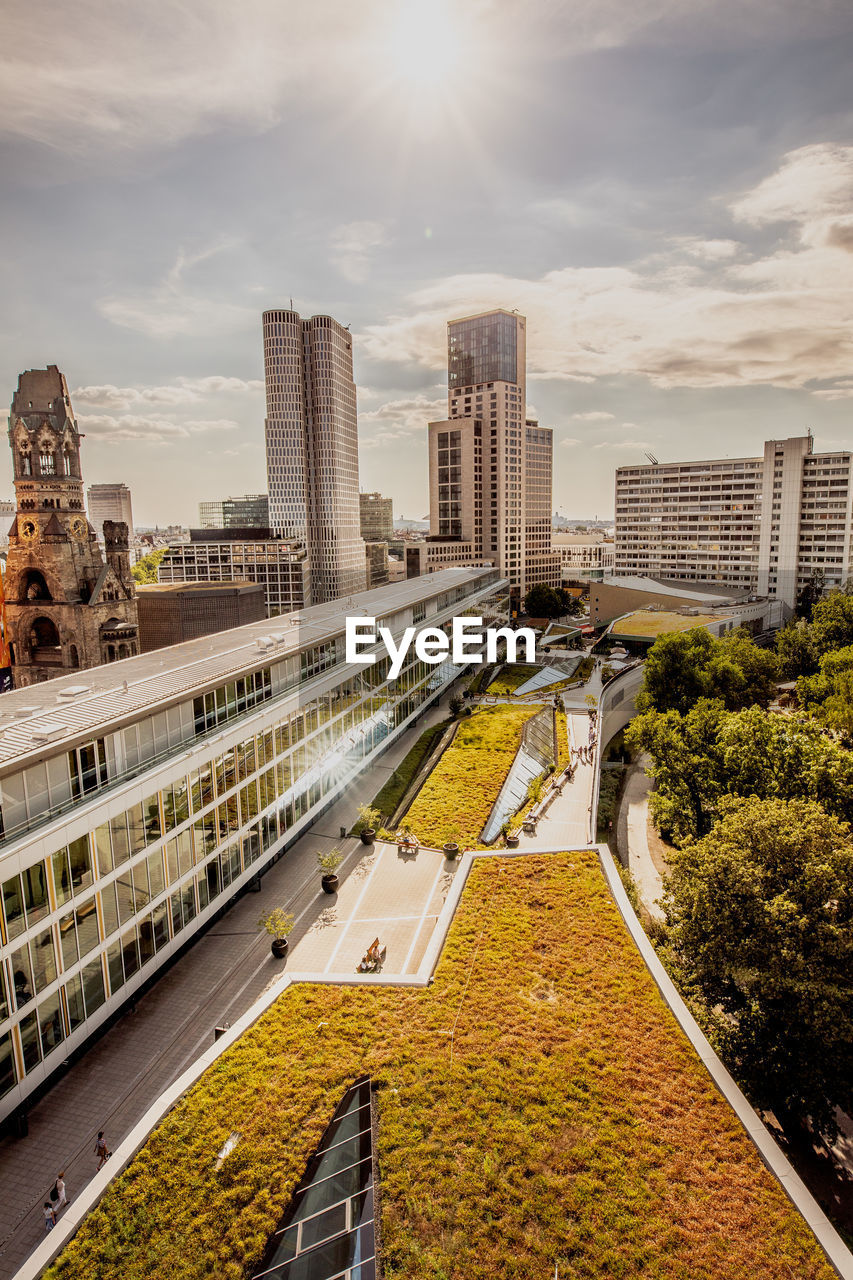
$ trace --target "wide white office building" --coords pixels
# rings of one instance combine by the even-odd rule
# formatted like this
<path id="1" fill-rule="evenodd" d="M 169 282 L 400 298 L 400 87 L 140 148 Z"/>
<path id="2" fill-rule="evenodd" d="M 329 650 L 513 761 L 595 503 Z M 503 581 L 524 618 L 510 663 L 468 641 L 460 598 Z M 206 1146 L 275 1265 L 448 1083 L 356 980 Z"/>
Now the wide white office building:
<path id="1" fill-rule="evenodd" d="M 384 649 L 373 666 L 345 663 L 345 616 L 339 605 L 322 605 L 278 621 L 257 623 L 1 696 L 0 705 L 0 1120 L 18 1110 L 86 1039 L 256 875 L 281 855 L 301 832 L 433 701 L 460 670 L 448 661 L 430 666 L 411 653 L 397 681 L 388 681 Z M 405 627 L 425 623 L 449 632 L 455 615 L 482 616 L 486 625 L 501 625 L 507 618 L 508 585 L 495 570 L 454 569 L 355 596 L 345 612 L 372 615 L 399 639 Z"/>
<path id="2" fill-rule="evenodd" d="M 677 581 L 717 582 L 781 600 L 788 611 L 794 608 L 801 590 L 815 574 L 822 573 L 827 587 L 842 586 L 851 574 L 851 452 L 814 453 L 812 435 L 766 442 L 762 456 L 619 467 L 616 472 L 615 575 L 635 575 Z"/>

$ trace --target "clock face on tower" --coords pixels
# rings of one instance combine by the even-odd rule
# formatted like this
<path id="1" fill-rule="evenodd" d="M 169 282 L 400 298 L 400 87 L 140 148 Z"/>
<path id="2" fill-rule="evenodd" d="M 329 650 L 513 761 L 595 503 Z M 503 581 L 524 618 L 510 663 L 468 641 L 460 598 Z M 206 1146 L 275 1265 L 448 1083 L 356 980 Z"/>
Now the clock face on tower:
<path id="1" fill-rule="evenodd" d="M 21 522 L 19 526 L 19 532 L 20 536 L 23 540 L 28 542 L 36 539 L 38 533 L 38 529 L 36 524 L 32 519 L 28 519 Z"/>
<path id="2" fill-rule="evenodd" d="M 87 522 L 84 518 L 77 516 L 70 521 L 69 530 L 72 536 L 77 540 L 82 542 L 88 539 L 89 531 Z"/>

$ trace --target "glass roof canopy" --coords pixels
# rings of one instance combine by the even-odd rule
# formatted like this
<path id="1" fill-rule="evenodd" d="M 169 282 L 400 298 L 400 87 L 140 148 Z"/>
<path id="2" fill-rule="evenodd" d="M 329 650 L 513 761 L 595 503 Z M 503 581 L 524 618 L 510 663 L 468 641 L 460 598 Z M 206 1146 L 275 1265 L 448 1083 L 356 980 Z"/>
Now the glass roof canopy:
<path id="1" fill-rule="evenodd" d="M 369 1078 L 363 1078 L 347 1091 L 326 1131 L 285 1214 L 270 1241 L 260 1266 L 253 1272 L 253 1280 L 376 1280 L 374 1207 L 373 1146 Z"/>

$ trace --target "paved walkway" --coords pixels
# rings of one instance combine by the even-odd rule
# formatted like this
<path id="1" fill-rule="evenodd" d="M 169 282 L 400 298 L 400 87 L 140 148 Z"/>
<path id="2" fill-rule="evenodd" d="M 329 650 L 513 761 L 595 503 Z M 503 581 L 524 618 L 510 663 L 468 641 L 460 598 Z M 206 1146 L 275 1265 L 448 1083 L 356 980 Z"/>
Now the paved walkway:
<path id="1" fill-rule="evenodd" d="M 424 849 L 414 858 L 398 858 L 394 846 L 367 847 L 354 839 L 340 840 L 340 827 L 351 828 L 359 801 L 372 799 L 425 728 L 447 717 L 447 695 L 389 749 L 261 879 L 261 891 L 246 893 L 164 973 L 132 1012 L 125 1012 L 30 1111 L 28 1137 L 0 1140 L 0 1280 L 10 1278 L 45 1234 L 41 1207 L 59 1170 L 64 1170 L 71 1200 L 95 1173 L 94 1144 L 101 1127 L 111 1148 L 118 1145 L 157 1097 L 213 1040 L 214 1027 L 237 1020 L 281 972 L 282 962 L 271 957 L 268 934 L 258 930 L 258 917 L 269 907 L 282 905 L 297 916 L 288 962 L 292 968 L 351 971 L 376 935 L 389 945 L 385 973 L 416 971 L 456 865 Z M 347 856 L 338 873 L 341 884 L 335 899 L 321 892 L 316 854 L 338 844 Z"/>
<path id="2" fill-rule="evenodd" d="M 627 864 L 641 901 L 652 916 L 663 920 L 664 914 L 658 903 L 664 891 L 661 874 L 653 858 L 649 843 L 648 826 L 649 822 L 648 801 L 654 782 L 645 772 L 643 756 L 630 768 L 624 787 L 617 824 L 617 843 L 620 859 Z"/>
<path id="3" fill-rule="evenodd" d="M 588 829 L 594 777 L 594 765 L 578 763 L 571 781 L 564 782 L 562 794 L 555 798 L 538 822 L 536 835 L 519 834 L 519 848 L 530 852 L 584 847 L 589 843 Z M 590 720 L 587 712 L 577 713 L 570 711 L 566 717 L 570 744 L 579 746 L 587 744 Z"/>

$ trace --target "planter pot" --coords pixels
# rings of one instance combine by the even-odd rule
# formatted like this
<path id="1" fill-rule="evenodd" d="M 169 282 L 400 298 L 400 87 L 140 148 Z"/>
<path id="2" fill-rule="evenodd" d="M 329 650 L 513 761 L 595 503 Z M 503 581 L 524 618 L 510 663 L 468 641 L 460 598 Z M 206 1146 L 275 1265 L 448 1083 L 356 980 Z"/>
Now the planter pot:
<path id="1" fill-rule="evenodd" d="M 328 874 L 322 876 L 321 882 L 323 891 L 328 894 L 333 894 L 337 892 L 339 882 L 337 874 Z"/>
<path id="2" fill-rule="evenodd" d="M 376 831 L 372 828 L 366 828 L 361 831 L 360 836 L 361 842 L 365 845 L 371 845 L 374 843 L 376 836 Z"/>
<path id="3" fill-rule="evenodd" d="M 443 850 L 447 859 L 453 860 L 459 855 L 459 848 L 458 843 L 450 841 L 452 842 L 446 842 L 443 846 Z"/>
<path id="4" fill-rule="evenodd" d="M 271 951 L 274 957 L 279 958 L 284 958 L 287 953 L 289 944 L 287 938 L 273 938 L 271 945 Z"/>
<path id="5" fill-rule="evenodd" d="M 516 834 L 510 834 L 505 837 L 506 841 L 506 847 L 515 849 L 519 847 L 519 836 Z"/>

